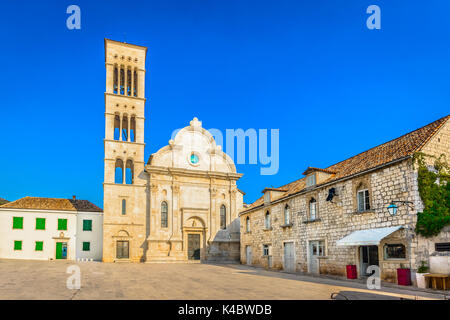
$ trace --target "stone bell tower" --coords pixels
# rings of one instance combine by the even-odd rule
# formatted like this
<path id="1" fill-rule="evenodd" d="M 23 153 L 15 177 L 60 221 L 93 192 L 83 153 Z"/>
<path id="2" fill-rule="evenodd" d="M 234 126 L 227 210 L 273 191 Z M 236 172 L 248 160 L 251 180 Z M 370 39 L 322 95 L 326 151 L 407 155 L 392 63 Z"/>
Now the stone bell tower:
<path id="1" fill-rule="evenodd" d="M 138 261 L 143 260 L 143 245 L 146 239 L 145 230 L 146 204 L 146 181 L 144 173 L 144 150 L 145 80 L 145 73 L 146 47 L 105 39 L 106 88 L 105 97 L 104 182 L 104 197 L 103 261 L 110 262 L 121 260 Z"/>

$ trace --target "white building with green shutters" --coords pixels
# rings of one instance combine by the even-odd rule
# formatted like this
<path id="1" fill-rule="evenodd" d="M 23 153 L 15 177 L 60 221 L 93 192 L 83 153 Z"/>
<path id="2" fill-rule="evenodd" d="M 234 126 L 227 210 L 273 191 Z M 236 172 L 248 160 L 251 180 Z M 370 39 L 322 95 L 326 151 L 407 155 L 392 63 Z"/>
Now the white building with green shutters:
<path id="1" fill-rule="evenodd" d="M 103 210 L 86 200 L 68 199 L 26 197 L 0 206 L 0 259 L 64 260 L 102 260 L 103 220 Z"/>

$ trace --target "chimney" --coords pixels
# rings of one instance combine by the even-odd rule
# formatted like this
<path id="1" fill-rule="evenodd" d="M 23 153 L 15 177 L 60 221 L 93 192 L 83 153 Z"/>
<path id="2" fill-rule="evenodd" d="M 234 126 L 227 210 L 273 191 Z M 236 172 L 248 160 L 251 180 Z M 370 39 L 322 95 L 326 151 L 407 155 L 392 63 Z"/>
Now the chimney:
<path id="1" fill-rule="evenodd" d="M 72 196 L 73 200 L 76 200 L 76 195 L 74 195 Z"/>

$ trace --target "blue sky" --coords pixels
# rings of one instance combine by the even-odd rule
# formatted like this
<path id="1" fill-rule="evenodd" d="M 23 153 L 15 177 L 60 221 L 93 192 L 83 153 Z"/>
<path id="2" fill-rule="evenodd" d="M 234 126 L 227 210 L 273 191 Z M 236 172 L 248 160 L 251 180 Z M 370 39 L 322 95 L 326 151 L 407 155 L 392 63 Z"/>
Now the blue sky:
<path id="1" fill-rule="evenodd" d="M 260 1 L 116 1 L 103 1 L 11 1 L 3 3 L 0 18 L 2 38 L 0 85 L 3 135 L 0 162 L 0 197 L 15 200 L 24 196 L 72 197 L 87 199 L 102 207 L 105 69 L 104 68 L 104 37 L 148 47 L 146 87 L 147 104 L 145 130 L 146 158 L 167 143 L 173 130 L 187 125 L 194 116 L 199 117 L 205 128 L 230 129 L 280 129 L 280 167 L 277 175 L 261 176 L 259 165 L 237 165 L 238 171 L 245 174 L 237 186 L 247 193 L 245 202 L 255 201 L 264 187 L 278 186 L 300 178 L 306 166 L 325 167 L 427 124 L 449 113 L 450 91 L 450 2 L 442 1 L 348 0 Z M 81 30 L 67 30 L 66 7 L 76 3 L 81 9 Z M 371 3 L 381 7 L 381 30 L 368 30 L 366 9 Z"/>

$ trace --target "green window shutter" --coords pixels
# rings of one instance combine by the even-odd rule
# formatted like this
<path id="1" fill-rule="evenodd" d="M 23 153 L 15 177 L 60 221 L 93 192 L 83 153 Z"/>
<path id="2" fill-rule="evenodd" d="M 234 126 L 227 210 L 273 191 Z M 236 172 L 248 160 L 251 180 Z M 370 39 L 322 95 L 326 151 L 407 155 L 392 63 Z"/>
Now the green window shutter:
<path id="1" fill-rule="evenodd" d="M 22 241 L 14 241 L 14 250 L 22 250 Z"/>
<path id="2" fill-rule="evenodd" d="M 35 244 L 35 251 L 43 251 L 43 241 L 36 241 Z"/>
<path id="3" fill-rule="evenodd" d="M 83 242 L 83 251 L 90 251 L 90 242 Z"/>
<path id="4" fill-rule="evenodd" d="M 13 229 L 23 229 L 23 217 L 13 217 Z"/>
<path id="5" fill-rule="evenodd" d="M 58 230 L 67 230 L 67 219 L 58 219 Z"/>
<path id="6" fill-rule="evenodd" d="M 36 218 L 36 230 L 45 230 L 45 218 Z"/>
<path id="7" fill-rule="evenodd" d="M 83 231 L 92 231 L 92 220 L 83 220 Z"/>

